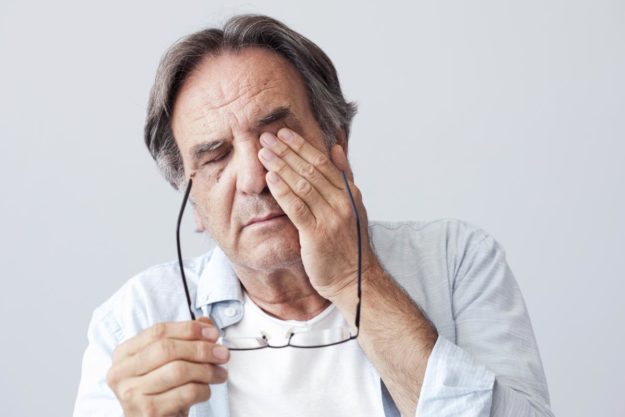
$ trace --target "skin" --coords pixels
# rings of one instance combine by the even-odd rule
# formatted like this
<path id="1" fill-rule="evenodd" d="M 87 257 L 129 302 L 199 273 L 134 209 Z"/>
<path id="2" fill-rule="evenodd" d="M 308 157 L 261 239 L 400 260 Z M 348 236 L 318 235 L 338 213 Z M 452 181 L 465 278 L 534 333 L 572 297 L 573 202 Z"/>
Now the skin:
<path id="1" fill-rule="evenodd" d="M 230 259 L 239 278 L 253 300 L 263 308 L 279 318 L 291 317 L 300 320 L 307 319 L 328 304 L 328 300 L 320 297 L 307 278 L 301 259 L 298 230 L 287 216 L 258 224 L 246 225 L 253 217 L 285 213 L 270 192 L 265 176 L 266 170 L 258 156 L 261 147 L 259 136 L 264 132 L 277 133 L 280 128 L 286 127 L 300 130 L 319 151 L 327 153 L 322 133 L 310 110 L 305 90 L 297 72 L 278 57 L 264 50 L 250 49 L 239 54 L 227 53 L 215 59 L 205 59 L 188 78 L 180 90 L 174 108 L 172 128 L 183 157 L 185 171 L 188 175 L 199 170 L 190 197 L 199 219 L 199 227 L 206 230 Z M 219 149 L 193 160 L 192 147 L 221 140 L 225 142 Z M 289 109 L 289 116 L 258 127 L 260 120 L 282 106 Z"/>
<path id="2" fill-rule="evenodd" d="M 368 241 L 366 211 L 346 157 L 347 141 L 343 130 L 336 133 L 337 144 L 329 149 L 325 146 L 322 133 L 310 109 L 303 83 L 295 69 L 281 57 L 263 49 L 248 48 L 236 53 L 230 52 L 204 59 L 185 81 L 175 101 L 172 122 L 173 132 L 182 155 L 186 177 L 194 180 L 190 197 L 195 209 L 198 228 L 210 234 L 229 258 L 241 283 L 255 303 L 268 313 L 281 319 L 308 320 L 333 302 L 349 323 L 353 323 L 357 300 L 357 241 L 352 208 L 340 172 L 345 172 L 361 218 L 363 241 L 363 299 L 358 343 L 378 371 L 403 416 L 414 415 L 428 359 L 437 337 L 436 331 L 415 304 L 383 269 Z M 191 324 L 212 327 L 202 319 L 195 322 L 163 324 L 159 330 L 149 329 L 119 346 L 114 356 L 109 381 L 128 416 L 152 415 L 165 416 L 187 412 L 190 406 L 207 398 L 205 383 L 224 382 L 218 370 L 227 358 L 218 360 L 209 352 L 216 347 L 212 338 L 202 339 L 200 330 L 183 329 Z M 161 410 L 157 405 L 166 403 L 165 398 L 176 398 L 174 409 Z M 189 368 L 188 374 L 172 367 L 171 363 L 180 363 Z M 200 359 L 188 353 L 195 346 L 194 352 L 204 352 Z M 197 149 L 212 150 L 198 154 Z"/>
<path id="3" fill-rule="evenodd" d="M 228 361 L 229 353 L 224 347 L 215 344 L 218 334 L 217 330 L 208 318 L 202 317 L 195 321 L 182 322 L 158 323 L 117 346 L 112 355 L 112 365 L 107 374 L 107 383 L 117 397 L 126 417 L 153 416 L 168 416 L 175 417 L 188 414 L 188 410 L 192 404 L 208 400 L 210 396 L 210 388 L 208 384 L 222 383 L 226 380 L 227 372 L 221 365 Z"/>

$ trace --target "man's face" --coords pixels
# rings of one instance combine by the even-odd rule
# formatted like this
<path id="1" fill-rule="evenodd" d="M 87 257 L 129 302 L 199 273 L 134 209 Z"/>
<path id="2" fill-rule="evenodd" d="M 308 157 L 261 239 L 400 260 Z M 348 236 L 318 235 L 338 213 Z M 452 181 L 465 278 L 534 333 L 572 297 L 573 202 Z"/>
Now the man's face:
<path id="1" fill-rule="evenodd" d="M 191 197 L 203 226 L 233 263 L 249 268 L 268 271 L 300 263 L 300 249 L 297 229 L 284 214 L 268 190 L 265 177 L 266 171 L 258 158 L 261 132 L 276 132 L 284 126 L 297 132 L 319 149 L 327 153 L 322 133 L 310 109 L 304 85 L 298 73 L 285 59 L 269 51 L 258 48 L 247 48 L 238 53 L 226 52 L 216 57 L 206 57 L 189 76 L 180 90 L 174 105 L 172 129 L 182 156 L 186 176 L 197 170 L 192 189 Z"/>

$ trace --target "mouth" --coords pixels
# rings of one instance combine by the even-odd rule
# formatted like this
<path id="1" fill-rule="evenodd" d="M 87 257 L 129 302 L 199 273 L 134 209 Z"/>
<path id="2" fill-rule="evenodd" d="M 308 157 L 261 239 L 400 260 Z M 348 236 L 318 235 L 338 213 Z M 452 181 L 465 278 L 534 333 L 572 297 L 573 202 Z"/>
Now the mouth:
<path id="1" fill-rule="evenodd" d="M 259 225 L 271 222 L 272 220 L 276 220 L 287 216 L 283 213 L 272 213 L 267 215 L 254 217 L 249 222 L 244 225 L 244 227 L 246 227 L 254 225 Z"/>

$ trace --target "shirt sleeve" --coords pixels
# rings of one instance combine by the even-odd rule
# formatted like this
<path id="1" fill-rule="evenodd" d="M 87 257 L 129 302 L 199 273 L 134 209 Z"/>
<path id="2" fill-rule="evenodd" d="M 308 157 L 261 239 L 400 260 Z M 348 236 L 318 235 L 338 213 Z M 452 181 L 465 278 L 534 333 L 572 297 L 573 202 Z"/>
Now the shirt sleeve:
<path id="1" fill-rule="evenodd" d="M 456 340 L 455 344 L 439 335 L 428 362 L 416 412 L 417 417 L 461 416 L 466 417 L 552 417 L 547 386 L 540 357 L 526 307 L 519 288 L 506 260 L 503 248 L 489 234 L 483 234 L 477 239 L 473 233 L 474 241 L 458 256 L 453 273 L 452 298 Z"/>
<path id="2" fill-rule="evenodd" d="M 88 330 L 88 345 L 83 356 L 81 377 L 74 409 L 73 417 L 123 417 L 123 411 L 115 395 L 106 382 L 106 376 L 112 362 L 112 352 L 121 339 L 121 329 L 108 316 L 96 310 L 92 316 Z"/>

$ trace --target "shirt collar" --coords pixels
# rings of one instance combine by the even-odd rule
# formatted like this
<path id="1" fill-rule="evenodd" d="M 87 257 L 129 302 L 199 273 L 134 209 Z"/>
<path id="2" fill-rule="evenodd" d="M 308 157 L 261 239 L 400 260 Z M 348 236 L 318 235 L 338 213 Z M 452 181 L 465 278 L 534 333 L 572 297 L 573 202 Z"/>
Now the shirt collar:
<path id="1" fill-rule="evenodd" d="M 243 298 L 240 282 L 229 260 L 219 247 L 215 247 L 208 262 L 201 273 L 198 284 L 195 304 L 196 308 L 201 308 L 205 306 L 211 306 L 214 304 L 225 301 L 235 301 L 242 302 Z"/>

